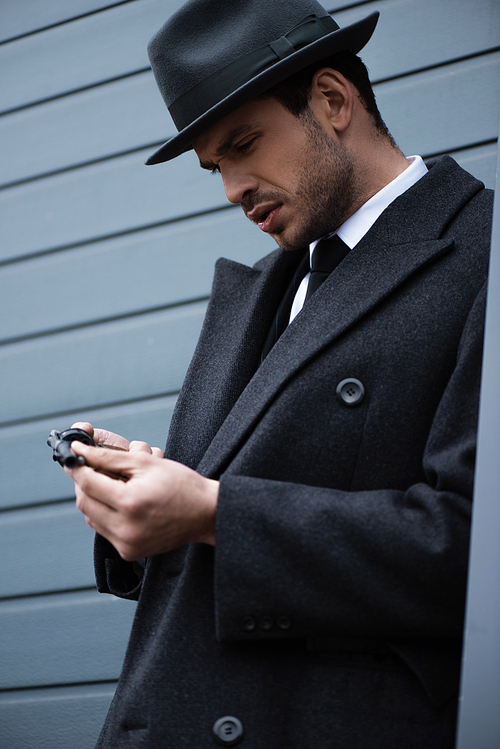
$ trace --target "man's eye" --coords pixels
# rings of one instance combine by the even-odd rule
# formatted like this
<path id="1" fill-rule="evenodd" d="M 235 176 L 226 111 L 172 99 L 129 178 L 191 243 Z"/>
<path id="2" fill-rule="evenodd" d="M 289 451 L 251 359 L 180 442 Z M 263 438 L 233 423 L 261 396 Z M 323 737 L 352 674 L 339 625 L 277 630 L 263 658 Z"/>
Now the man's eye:
<path id="1" fill-rule="evenodd" d="M 255 140 L 255 138 L 238 145 L 236 149 L 238 153 L 243 153 L 250 149 L 250 147 L 254 144 Z"/>

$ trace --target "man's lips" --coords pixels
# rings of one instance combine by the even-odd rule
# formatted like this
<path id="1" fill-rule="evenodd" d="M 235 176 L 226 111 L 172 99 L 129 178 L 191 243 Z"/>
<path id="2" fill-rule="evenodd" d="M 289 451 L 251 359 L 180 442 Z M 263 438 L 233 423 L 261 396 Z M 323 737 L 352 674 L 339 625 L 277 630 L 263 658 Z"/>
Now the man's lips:
<path id="1" fill-rule="evenodd" d="M 274 202 L 270 202 L 268 203 L 263 203 L 258 205 L 246 214 L 248 218 L 257 224 L 261 230 L 268 233 L 272 231 L 275 226 L 279 212 L 282 204 Z"/>

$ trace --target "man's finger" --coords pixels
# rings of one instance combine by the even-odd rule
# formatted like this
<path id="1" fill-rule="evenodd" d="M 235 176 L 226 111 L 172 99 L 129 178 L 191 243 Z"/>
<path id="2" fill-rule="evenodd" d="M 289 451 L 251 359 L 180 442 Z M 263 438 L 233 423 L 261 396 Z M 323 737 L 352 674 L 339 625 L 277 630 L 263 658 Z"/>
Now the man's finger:
<path id="1" fill-rule="evenodd" d="M 75 491 L 77 499 L 77 506 L 80 511 L 92 518 L 94 517 L 94 513 L 90 511 L 87 502 L 98 503 L 114 511 L 118 510 L 123 502 L 123 495 L 122 491 L 124 483 L 116 478 L 109 475 L 110 472 L 85 466 L 72 469 L 64 468 L 66 472 L 75 481 Z"/>
<path id="2" fill-rule="evenodd" d="M 84 430 L 93 438 L 95 443 L 105 445 L 109 447 L 116 447 L 125 450 L 129 450 L 129 441 L 125 438 L 117 434 L 104 429 L 95 428 L 88 422 L 77 422 L 72 425 L 72 428 L 79 428 Z"/>
<path id="3" fill-rule="evenodd" d="M 73 424 L 71 428 L 78 428 L 83 430 L 89 434 L 93 439 L 94 437 L 94 431 L 93 427 L 90 423 L 86 422 L 77 422 Z"/>
<path id="4" fill-rule="evenodd" d="M 128 451 L 130 443 L 127 439 L 115 433 L 102 429 L 96 428 L 94 431 L 94 440 L 97 444 L 101 444 L 106 446 L 115 447 Z"/>
<path id="5" fill-rule="evenodd" d="M 74 440 L 71 445 L 72 450 L 75 455 L 84 457 L 86 465 L 94 471 L 104 474 L 112 479 L 115 484 L 117 479 L 127 481 L 132 475 L 137 466 L 133 461 L 129 452 L 120 450 L 109 449 L 98 447 L 92 447 Z M 82 473 L 78 467 L 66 471 L 76 483 L 82 484 L 84 466 L 82 466 Z M 112 484 L 107 484 L 111 490 Z"/>
<path id="6" fill-rule="evenodd" d="M 119 513 L 113 508 L 87 495 L 81 488 L 77 486 L 76 495 L 76 505 L 79 511 L 83 514 L 88 525 L 94 530 L 109 539 L 114 536 L 116 529 L 116 524 L 119 523 Z"/>
<path id="7" fill-rule="evenodd" d="M 135 542 L 131 547 L 130 538 L 130 525 L 119 510 L 112 507 L 89 496 L 77 485 L 77 492 L 76 503 L 77 507 L 84 516 L 87 523 L 92 529 L 112 543 L 115 548 L 121 556 L 129 561 L 144 556 L 140 550 L 135 551 Z M 98 475 L 94 471 L 94 476 Z"/>
<path id="8" fill-rule="evenodd" d="M 152 449 L 149 444 L 143 441 L 137 441 L 135 440 L 130 443 L 129 452 L 145 452 L 152 455 Z"/>

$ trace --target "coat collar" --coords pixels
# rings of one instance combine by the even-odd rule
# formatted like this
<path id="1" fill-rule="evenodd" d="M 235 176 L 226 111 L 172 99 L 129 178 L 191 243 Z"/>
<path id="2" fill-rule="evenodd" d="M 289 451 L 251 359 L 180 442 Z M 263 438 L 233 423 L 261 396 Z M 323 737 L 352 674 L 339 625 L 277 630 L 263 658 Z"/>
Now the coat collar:
<path id="1" fill-rule="evenodd" d="M 183 440 L 187 425 L 186 418 L 196 419 L 196 444 L 184 444 L 194 466 L 204 475 L 217 476 L 223 471 L 236 451 L 270 402 L 300 368 L 372 310 L 410 276 L 452 249 L 450 240 L 441 238 L 456 212 L 483 186 L 458 167 L 452 159 L 445 157 L 433 165 L 427 175 L 386 209 L 371 229 L 311 299 L 275 345 L 261 366 L 256 368 L 262 341 L 291 269 L 297 261 L 287 253 L 277 250 L 252 269 L 229 261 L 218 261 L 214 287 L 214 302 L 208 312 L 204 330 L 184 388 L 179 413 L 184 415 Z M 203 364 L 216 351 L 221 358 L 215 366 L 211 363 L 209 376 L 203 372 Z M 187 463 L 186 456 L 168 455 Z M 205 409 L 201 419 L 197 410 Z"/>

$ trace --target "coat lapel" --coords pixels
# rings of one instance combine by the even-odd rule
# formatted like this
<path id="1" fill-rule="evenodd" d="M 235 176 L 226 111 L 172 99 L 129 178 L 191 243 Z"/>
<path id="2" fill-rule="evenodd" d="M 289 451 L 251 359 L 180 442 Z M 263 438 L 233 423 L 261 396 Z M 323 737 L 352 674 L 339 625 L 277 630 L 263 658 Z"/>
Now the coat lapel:
<path id="1" fill-rule="evenodd" d="M 286 253 L 278 249 L 258 263 L 253 268 L 225 259 L 217 260 L 211 297 L 199 341 L 183 385 L 172 420 L 166 448 L 166 456 L 195 467 L 242 391 L 258 367 L 263 340 L 287 283 L 302 253 Z"/>
<path id="2" fill-rule="evenodd" d="M 456 177 L 448 192 L 443 195 L 443 168 L 434 168 L 423 180 L 401 196 L 382 214 L 369 232 L 336 269 L 283 334 L 241 393 L 217 432 L 197 468 L 204 475 L 217 476 L 222 473 L 232 457 L 276 395 L 304 365 L 376 307 L 403 283 L 422 268 L 453 249 L 451 240 L 439 238 L 456 211 L 458 198 L 461 205 L 481 188 L 481 184 L 472 178 L 467 191 Z M 269 267 L 266 288 L 272 287 L 272 277 L 276 269 Z M 276 307 L 279 299 L 273 294 L 272 309 Z M 439 211 L 434 211 L 436 200 L 442 203 Z M 460 169 L 450 160 L 454 166 L 451 170 Z M 456 189 L 457 197 L 450 195 Z M 411 222 L 411 234 L 407 228 Z"/>

